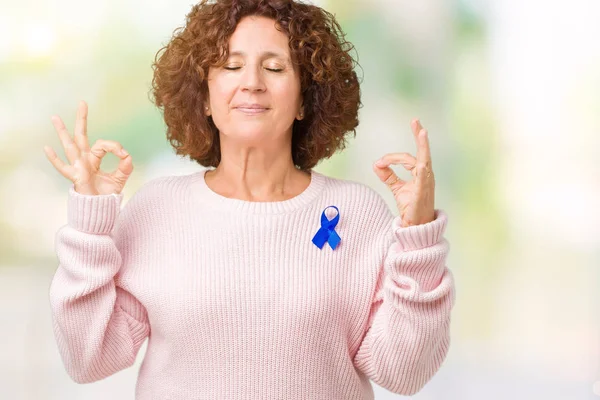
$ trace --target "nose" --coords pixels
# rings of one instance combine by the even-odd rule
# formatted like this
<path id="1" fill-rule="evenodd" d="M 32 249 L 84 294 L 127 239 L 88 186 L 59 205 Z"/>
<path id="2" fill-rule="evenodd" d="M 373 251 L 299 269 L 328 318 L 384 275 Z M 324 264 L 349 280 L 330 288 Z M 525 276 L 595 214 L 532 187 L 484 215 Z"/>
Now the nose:
<path id="1" fill-rule="evenodd" d="M 248 65 L 244 70 L 242 74 L 241 81 L 241 89 L 251 91 L 264 91 L 266 88 L 263 79 L 262 72 L 259 66 Z"/>

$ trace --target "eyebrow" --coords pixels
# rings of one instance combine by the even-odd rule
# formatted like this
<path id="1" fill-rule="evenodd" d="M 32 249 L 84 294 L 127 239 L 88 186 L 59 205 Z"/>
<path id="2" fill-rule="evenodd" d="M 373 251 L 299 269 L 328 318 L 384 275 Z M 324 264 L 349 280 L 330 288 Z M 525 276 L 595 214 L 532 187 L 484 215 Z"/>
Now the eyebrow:
<path id="1" fill-rule="evenodd" d="M 261 57 L 264 58 L 273 58 L 273 57 L 277 58 L 281 58 L 289 62 L 289 58 L 285 55 L 284 54 L 273 51 L 267 51 L 262 53 L 261 52 Z M 244 56 L 248 55 L 245 52 L 241 51 L 234 51 L 229 53 L 230 56 Z"/>

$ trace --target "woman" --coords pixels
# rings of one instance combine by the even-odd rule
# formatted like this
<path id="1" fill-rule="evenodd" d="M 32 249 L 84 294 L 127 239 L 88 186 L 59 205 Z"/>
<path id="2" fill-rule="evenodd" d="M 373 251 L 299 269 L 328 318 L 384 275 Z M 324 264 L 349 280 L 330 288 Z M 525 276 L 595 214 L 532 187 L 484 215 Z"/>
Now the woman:
<path id="1" fill-rule="evenodd" d="M 176 34 L 155 63 L 154 94 L 157 105 L 163 108 L 169 139 L 178 152 L 209 168 L 190 175 L 160 177 L 145 184 L 120 211 L 123 187 L 133 170 L 132 159 L 118 142 L 99 140 L 90 148 L 86 134 L 87 105 L 81 102 L 73 141 L 59 118 L 54 122 L 71 165 L 65 164 L 47 147 L 48 159 L 70 181 L 68 223 L 56 234 L 56 250 L 60 262 L 49 291 L 57 345 L 68 374 L 78 383 L 97 381 L 132 365 L 143 342 L 149 340 L 136 387 L 136 399 L 373 399 L 371 380 L 397 394 L 416 394 L 437 371 L 448 351 L 450 314 L 454 299 L 453 277 L 445 265 L 449 247 L 443 235 L 448 220 L 444 211 L 434 209 L 434 180 L 426 132 L 416 120 L 411 124 L 418 147 L 416 157 L 406 153 L 387 154 L 373 166 L 375 172 L 396 197 L 399 215 L 394 217 L 378 193 L 364 185 L 319 174 L 311 168 L 343 147 L 345 136 L 358 125 L 359 87 L 348 45 L 332 15 L 317 7 L 288 0 L 220 0 L 213 4 L 202 1 L 187 15 L 186 27 Z M 121 158 L 118 169 L 111 175 L 99 170 L 101 159 L 109 151 Z M 399 180 L 389 166 L 400 163 L 412 172 L 412 181 Z"/>

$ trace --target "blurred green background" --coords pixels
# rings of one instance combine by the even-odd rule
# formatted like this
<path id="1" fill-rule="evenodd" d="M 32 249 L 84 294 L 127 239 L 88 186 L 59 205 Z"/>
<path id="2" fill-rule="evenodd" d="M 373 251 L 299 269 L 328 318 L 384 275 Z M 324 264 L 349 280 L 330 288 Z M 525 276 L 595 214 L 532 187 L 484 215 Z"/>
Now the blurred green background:
<path id="1" fill-rule="evenodd" d="M 448 264 L 456 277 L 457 299 L 453 315 L 451 349 L 445 364 L 415 399 L 600 399 L 600 325 L 599 321 L 600 212 L 600 2 L 591 0 L 545 2 L 491 1 L 323 0 L 312 2 L 334 13 L 355 48 L 360 65 L 363 105 L 357 135 L 345 150 L 314 168 L 331 176 L 363 182 L 381 193 L 396 213 L 393 198 L 371 169 L 372 163 L 386 152 L 417 152 L 409 125 L 411 119 L 418 116 L 429 132 L 436 183 L 436 206 L 450 215 L 446 234 L 451 246 Z M 42 146 L 49 145 L 67 161 L 49 116 L 59 114 L 72 131 L 79 99 L 89 105 L 88 131 L 91 143 L 100 138 L 120 141 L 133 157 L 135 170 L 125 189 L 125 203 L 143 183 L 157 176 L 192 173 L 203 167 L 176 156 L 166 140 L 162 116 L 149 100 L 153 56 L 183 21 L 193 2 L 175 1 L 76 2 L 72 0 L 0 2 L 0 202 L 0 399 L 131 399 L 145 344 L 134 367 L 91 385 L 78 385 L 67 378 L 51 330 L 48 288 L 57 265 L 53 236 L 66 221 L 67 192 L 70 184 L 46 159 Z M 374 385 L 377 399 L 402 398 Z M 114 170 L 117 158 L 109 154 L 102 169 Z M 409 173 L 397 168 L 400 177 Z"/>

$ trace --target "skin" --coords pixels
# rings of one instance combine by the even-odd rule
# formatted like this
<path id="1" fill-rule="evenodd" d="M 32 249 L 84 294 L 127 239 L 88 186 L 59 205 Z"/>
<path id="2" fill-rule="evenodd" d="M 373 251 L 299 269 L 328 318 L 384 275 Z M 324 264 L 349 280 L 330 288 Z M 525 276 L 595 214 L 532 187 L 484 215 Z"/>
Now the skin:
<path id="1" fill-rule="evenodd" d="M 310 176 L 294 167 L 290 152 L 293 120 L 302 118 L 302 103 L 298 70 L 292 68 L 289 60 L 290 54 L 286 35 L 276 29 L 274 21 L 264 17 L 246 17 L 240 21 L 229 42 L 230 58 L 223 67 L 209 69 L 209 102 L 205 111 L 207 115 L 211 115 L 220 132 L 222 161 L 216 169 L 206 174 L 207 185 L 214 191 L 227 197 L 250 201 L 277 201 L 289 199 L 301 193 L 310 184 Z M 419 120 L 414 119 L 411 124 L 417 145 L 417 158 L 408 153 L 389 153 L 373 166 L 376 175 L 392 190 L 401 218 L 401 226 L 405 227 L 427 223 L 434 220 L 434 181 L 427 133 L 422 127 Z M 271 109 L 265 113 L 249 116 L 235 111 L 231 108 L 244 101 L 266 105 Z M 400 180 L 389 165 L 402 163 L 414 175 L 411 181 Z M 280 57 L 266 54 L 267 52 L 278 53 Z M 283 69 L 279 72 L 273 72 L 268 68 Z M 238 68 L 231 71 L 225 68 Z"/>
<path id="2" fill-rule="evenodd" d="M 222 67 L 210 67 L 208 78 L 209 97 L 204 112 L 212 117 L 220 132 L 221 148 L 221 162 L 215 170 L 206 172 L 206 184 L 214 191 L 227 197 L 250 201 L 282 201 L 296 196 L 305 190 L 310 182 L 310 174 L 299 170 L 294 166 L 291 155 L 292 126 L 295 119 L 302 120 L 304 111 L 301 98 L 299 72 L 292 64 L 286 35 L 276 29 L 274 20 L 263 17 L 245 17 L 239 23 L 229 42 L 230 57 Z M 91 148 L 88 141 L 87 126 L 88 106 L 82 100 L 78 107 L 74 137 L 70 135 L 60 117 L 51 117 L 70 164 L 64 163 L 49 146 L 44 146 L 44 152 L 51 163 L 62 175 L 73 182 L 77 192 L 89 195 L 120 193 L 133 170 L 132 158 L 117 141 L 99 139 Z M 407 153 L 388 153 L 373 165 L 374 172 L 388 187 L 394 196 L 401 219 L 401 226 L 406 227 L 428 223 L 435 219 L 434 206 L 435 182 L 432 169 L 428 135 L 417 118 L 410 123 L 417 146 L 417 156 Z M 117 169 L 110 174 L 100 170 L 101 159 L 110 152 L 120 158 Z M 260 104 L 269 108 L 264 112 L 254 114 L 234 108 L 244 102 Z M 407 181 L 399 179 L 390 166 L 401 163 L 414 177 Z"/>
<path id="3" fill-rule="evenodd" d="M 87 125 L 88 107 L 84 101 L 80 101 L 77 112 L 74 135 L 72 138 L 60 117 L 55 115 L 50 117 L 66 154 L 69 164 L 64 163 L 50 146 L 44 146 L 45 155 L 59 173 L 74 183 L 74 188 L 78 193 L 86 195 L 103 195 L 120 193 L 133 170 L 133 165 L 131 157 L 119 142 L 99 139 L 90 148 L 87 133 Z M 110 152 L 114 154 L 120 159 L 117 169 L 110 173 L 105 172 L 100 170 L 100 165 L 103 157 Z"/>
<path id="4" fill-rule="evenodd" d="M 417 156 L 407 153 L 390 153 L 385 155 L 373 164 L 373 169 L 382 182 L 384 182 L 393 193 L 401 219 L 401 226 L 405 227 L 429 223 L 435 219 L 434 204 L 435 181 L 432 169 L 430 148 L 427 131 L 421 125 L 419 119 L 414 119 L 411 123 L 414 138 L 417 144 Z M 407 181 L 399 179 L 389 165 L 402 164 L 407 170 L 411 171 L 413 178 Z"/>
<path id="5" fill-rule="evenodd" d="M 205 181 L 212 190 L 226 197 L 250 201 L 282 201 L 296 196 L 306 189 L 310 182 L 310 174 L 299 170 L 294 166 L 291 153 L 292 128 L 294 119 L 303 119 L 303 112 L 299 72 L 292 64 L 287 35 L 277 30 L 274 21 L 268 18 L 253 16 L 243 18 L 238 24 L 229 42 L 230 57 L 223 66 L 210 68 L 208 75 L 208 100 L 204 110 L 207 115 L 211 115 L 215 124 L 219 130 L 221 147 L 221 162 L 214 170 L 206 172 Z M 234 108 L 243 102 L 256 103 L 268 107 L 267 112 L 251 115 Z"/>

